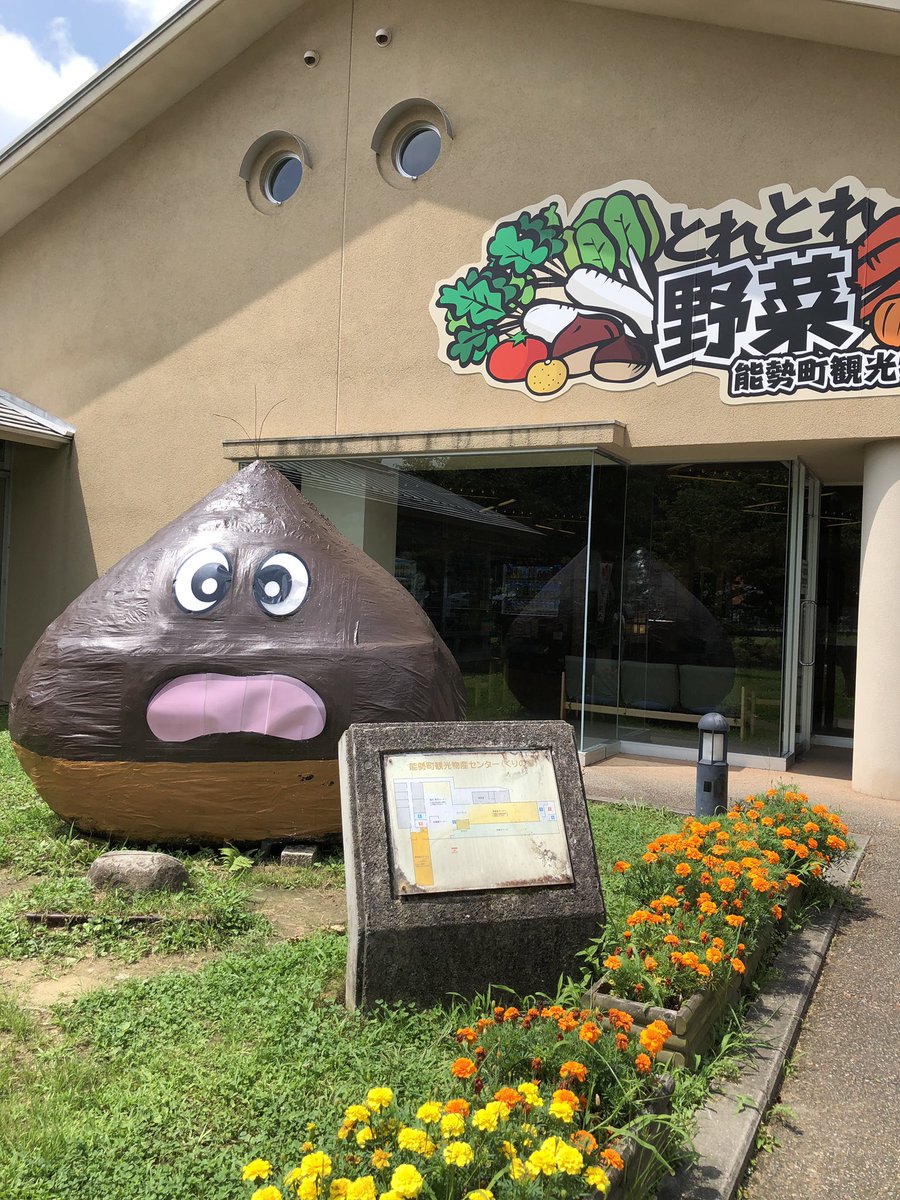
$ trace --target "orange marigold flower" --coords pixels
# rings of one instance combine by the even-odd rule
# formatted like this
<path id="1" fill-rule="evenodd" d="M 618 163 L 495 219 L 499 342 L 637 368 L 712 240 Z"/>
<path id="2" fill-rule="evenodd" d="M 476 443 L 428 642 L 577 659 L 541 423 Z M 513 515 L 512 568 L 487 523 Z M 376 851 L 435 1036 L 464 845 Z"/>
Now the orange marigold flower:
<path id="1" fill-rule="evenodd" d="M 566 1013 L 557 1022 L 558 1027 L 562 1033 L 570 1032 L 578 1026 L 578 1020 L 572 1013 Z"/>
<path id="2" fill-rule="evenodd" d="M 621 1156 L 612 1147 L 608 1147 L 601 1152 L 600 1157 L 605 1161 L 607 1165 L 614 1169 L 620 1170 L 624 1170 L 624 1162 Z"/>
<path id="3" fill-rule="evenodd" d="M 578 1096 L 569 1089 L 562 1088 L 555 1090 L 552 1094 L 552 1098 L 554 1102 L 570 1104 L 576 1109 L 579 1107 L 580 1103 Z"/>
<path id="4" fill-rule="evenodd" d="M 817 863 L 810 867 L 810 873 L 817 877 L 821 875 L 822 871 L 821 864 Z"/>
<path id="5" fill-rule="evenodd" d="M 700 883 L 704 886 L 708 886 L 712 884 L 713 880 L 713 876 L 707 871 L 705 871 L 700 874 L 699 879 Z"/>
<path id="6" fill-rule="evenodd" d="M 652 1065 L 650 1057 L 646 1054 L 642 1053 L 635 1058 L 635 1067 L 638 1073 L 644 1075 L 650 1073 Z"/>
<path id="7" fill-rule="evenodd" d="M 455 1060 L 451 1067 L 451 1072 L 454 1077 L 461 1079 L 468 1079 L 478 1071 L 475 1063 L 471 1058 L 461 1057 Z"/>
<path id="8" fill-rule="evenodd" d="M 511 1110 L 522 1098 L 516 1090 L 508 1086 L 503 1086 L 494 1095 L 495 1100 L 508 1106 Z"/>
<path id="9" fill-rule="evenodd" d="M 580 1082 L 584 1082 L 587 1076 L 587 1067 L 582 1063 L 572 1060 L 568 1060 L 561 1065 L 560 1072 L 560 1078 L 565 1079 L 575 1079 Z"/>
<path id="10" fill-rule="evenodd" d="M 801 886 L 801 879 L 795 874 L 789 873 L 785 875 L 785 882 L 792 887 L 797 887 Z"/>
<path id="11" fill-rule="evenodd" d="M 607 969 L 615 971 L 621 967 L 622 961 L 620 957 L 616 955 L 609 955 L 604 961 L 604 965 Z"/>
<path id="12" fill-rule="evenodd" d="M 642 859 L 645 863 L 652 864 L 657 862 L 659 856 L 651 851 L 648 851 L 642 855 Z"/>
<path id="13" fill-rule="evenodd" d="M 731 966 L 733 970 L 742 975 L 746 971 L 745 965 L 741 959 L 734 956 L 731 960 Z"/>
<path id="14" fill-rule="evenodd" d="M 633 1017 L 625 1011 L 614 1008 L 610 1008 L 607 1015 L 610 1023 L 613 1027 L 625 1033 L 629 1032 L 633 1023 Z"/>
<path id="15" fill-rule="evenodd" d="M 595 1137 L 586 1129 L 580 1129 L 571 1134 L 569 1140 L 572 1143 L 585 1154 L 593 1153 L 598 1147 L 598 1143 Z"/>
<path id="16" fill-rule="evenodd" d="M 663 1047 L 667 1039 L 671 1036 L 672 1031 L 663 1020 L 655 1020 L 641 1031 L 639 1039 L 643 1047 L 650 1055 L 655 1057 Z"/>
<path id="17" fill-rule="evenodd" d="M 615 1045 L 617 1050 L 624 1052 L 629 1049 L 630 1042 L 627 1034 L 622 1032 L 618 1032 L 615 1037 Z"/>
<path id="18" fill-rule="evenodd" d="M 617 873 L 623 873 L 631 868 L 631 864 L 623 860 L 617 860 L 613 865 L 613 871 Z"/>
<path id="19" fill-rule="evenodd" d="M 602 1032 L 599 1026 L 593 1021 L 586 1021 L 581 1027 L 579 1031 L 579 1036 L 580 1040 L 592 1045 L 600 1038 Z"/>
<path id="20" fill-rule="evenodd" d="M 706 959 L 713 964 L 716 965 L 721 962 L 723 956 L 721 950 L 713 946 L 706 950 Z"/>
<path id="21" fill-rule="evenodd" d="M 664 944 L 667 944 L 672 946 L 676 946 L 680 944 L 680 940 L 677 935 L 673 934 L 667 934 L 663 939 Z"/>
<path id="22" fill-rule="evenodd" d="M 479 1033 L 485 1029 L 496 1024 L 492 1019 L 482 1018 L 476 1022 L 476 1028 Z"/>
<path id="23" fill-rule="evenodd" d="M 506 1022 L 513 1022 L 518 1019 L 521 1014 L 519 1009 L 513 1006 L 509 1006 L 503 1011 L 502 1020 Z"/>
<path id="24" fill-rule="evenodd" d="M 645 970 L 652 973 L 656 971 L 658 966 L 657 960 L 648 954 L 645 957 L 643 961 Z"/>
<path id="25" fill-rule="evenodd" d="M 465 1118 L 469 1116 L 470 1108 L 468 1101 L 463 1098 L 453 1098 L 444 1105 L 444 1113 L 461 1115 Z"/>
<path id="26" fill-rule="evenodd" d="M 675 867 L 675 874 L 684 878 L 692 874 L 692 868 L 688 863 L 682 862 Z"/>
<path id="27" fill-rule="evenodd" d="M 777 921 L 781 921 L 783 914 L 783 910 L 781 906 L 777 903 L 771 906 L 771 911 L 776 920 Z"/>
<path id="28" fill-rule="evenodd" d="M 710 968 L 704 963 L 699 963 L 695 968 L 696 973 L 703 978 L 708 978 L 711 974 Z"/>
<path id="29" fill-rule="evenodd" d="M 474 1029 L 470 1027 L 464 1027 L 457 1030 L 456 1037 L 457 1041 L 461 1042 L 472 1043 L 477 1039 L 477 1035 Z"/>
<path id="30" fill-rule="evenodd" d="M 726 875 L 717 880 L 717 885 L 723 893 L 729 893 L 734 891 L 736 885 L 734 880 L 730 875 Z"/>

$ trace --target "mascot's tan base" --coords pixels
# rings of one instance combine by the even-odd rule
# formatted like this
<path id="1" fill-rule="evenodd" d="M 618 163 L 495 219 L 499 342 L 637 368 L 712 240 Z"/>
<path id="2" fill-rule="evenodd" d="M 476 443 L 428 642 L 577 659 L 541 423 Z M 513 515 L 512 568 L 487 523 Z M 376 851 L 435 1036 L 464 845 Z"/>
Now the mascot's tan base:
<path id="1" fill-rule="evenodd" d="M 85 833 L 147 841 L 208 843 L 278 841 L 340 833 L 341 823 L 337 760 L 199 763 L 74 761 L 36 755 L 13 742 L 19 761 L 43 799 L 58 815 Z"/>

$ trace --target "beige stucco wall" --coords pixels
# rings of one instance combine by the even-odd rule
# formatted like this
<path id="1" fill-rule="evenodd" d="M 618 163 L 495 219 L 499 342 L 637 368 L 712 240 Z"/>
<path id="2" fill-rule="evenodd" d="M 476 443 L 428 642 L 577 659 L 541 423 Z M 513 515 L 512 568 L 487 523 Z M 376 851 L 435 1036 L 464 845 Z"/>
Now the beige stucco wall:
<path id="1" fill-rule="evenodd" d="M 667 198 L 702 207 L 736 197 L 750 202 L 770 182 L 824 188 L 851 174 L 900 196 L 900 114 L 892 103 L 896 58 L 546 0 L 377 0 L 317 0 L 296 14 L 0 240 L 0 386 L 75 423 L 77 452 L 23 450 L 15 466 L 6 689 L 21 658 L 43 627 L 86 582 L 232 471 L 220 443 L 253 426 L 275 403 L 264 434 L 291 437 L 407 430 L 621 421 L 634 457 L 726 456 L 734 445 L 762 456 L 824 444 L 836 451 L 900 433 L 897 397 L 731 406 L 720 402 L 718 381 L 704 374 L 619 395 L 580 385 L 544 405 L 454 373 L 437 359 L 437 335 L 427 308 L 435 282 L 479 257 L 483 232 L 501 215 L 557 192 L 569 198 L 620 179 L 645 179 Z M 409 96 L 428 96 L 448 110 L 457 136 L 437 168 L 412 188 L 391 188 L 378 173 L 369 143 L 378 120 L 393 103 Z M 290 130 L 308 142 L 313 165 L 296 200 L 268 217 L 255 211 L 236 172 L 254 138 L 274 127 Z M 376 47 L 373 32 L 386 24 L 395 32 L 389 49 Z M 300 61 L 309 45 L 322 55 L 314 71 Z M 54 563 L 41 558 L 42 538 L 60 549 Z"/>

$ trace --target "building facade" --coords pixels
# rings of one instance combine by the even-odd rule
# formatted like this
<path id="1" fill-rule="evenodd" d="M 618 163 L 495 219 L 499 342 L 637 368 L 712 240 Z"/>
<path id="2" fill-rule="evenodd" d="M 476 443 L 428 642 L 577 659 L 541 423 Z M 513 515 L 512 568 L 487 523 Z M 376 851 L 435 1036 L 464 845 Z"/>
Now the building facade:
<path id="1" fill-rule="evenodd" d="M 41 630 L 95 576 L 247 461 L 269 458 L 342 530 L 406 585 L 432 618 L 466 675 L 471 715 L 570 719 L 585 760 L 616 752 L 693 755 L 698 715 L 715 708 L 729 717 L 733 759 L 783 766 L 816 741 L 853 746 L 855 787 L 900 799 L 900 703 L 892 680 L 900 661 L 900 360 L 900 165 L 892 153 L 900 125 L 889 97 L 900 51 L 900 6 L 826 2 L 747 5 L 474 0 L 196 0 L 0 155 L 0 426 L 5 527 L 4 695 Z"/>

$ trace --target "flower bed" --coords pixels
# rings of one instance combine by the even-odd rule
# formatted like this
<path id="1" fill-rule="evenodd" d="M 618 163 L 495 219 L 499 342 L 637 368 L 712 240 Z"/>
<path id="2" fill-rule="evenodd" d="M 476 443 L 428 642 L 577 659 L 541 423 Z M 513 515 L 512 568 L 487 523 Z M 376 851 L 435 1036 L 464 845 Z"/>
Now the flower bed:
<path id="1" fill-rule="evenodd" d="M 606 1013 L 624 1010 L 632 1017 L 635 1029 L 662 1020 L 673 1030 L 663 1054 L 679 1066 L 705 1051 L 722 1014 L 750 982 L 779 924 L 784 924 L 806 883 L 821 876 L 825 867 L 847 856 L 847 826 L 822 805 L 810 805 L 806 795 L 782 786 L 763 795 L 746 797 L 719 820 L 687 819 L 679 832 L 650 841 L 640 864 L 616 863 L 617 871 L 633 871 L 640 895 L 649 898 L 626 918 L 623 927 L 609 926 L 585 955 L 590 967 L 604 966 L 604 973 L 586 992 L 582 1003 Z"/>
<path id="2" fill-rule="evenodd" d="M 526 1200 L 540 1196 L 577 1200 L 594 1193 L 623 1200 L 643 1190 L 646 1173 L 658 1162 L 670 1132 L 667 1117 L 673 1084 L 653 1074 L 653 1064 L 671 1030 L 660 1022 L 642 1030 L 637 1054 L 628 1034 L 631 1019 L 623 1012 L 616 1027 L 604 1032 L 590 1012 L 553 1005 L 541 1008 L 495 1007 L 494 1013 L 456 1031 L 460 1052 L 448 1065 L 448 1095 L 403 1098 L 388 1087 L 372 1087 L 361 1101 L 348 1107 L 336 1129 L 319 1131 L 312 1127 L 299 1164 L 284 1175 L 284 1189 L 304 1200 L 412 1200 L 420 1195 L 443 1200 Z M 268 1182 L 275 1169 L 261 1158 L 244 1168 L 244 1180 L 256 1186 L 252 1200 L 281 1200 L 281 1189 Z"/>

